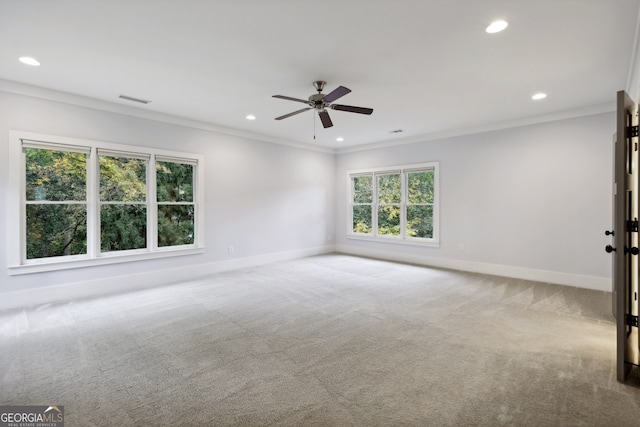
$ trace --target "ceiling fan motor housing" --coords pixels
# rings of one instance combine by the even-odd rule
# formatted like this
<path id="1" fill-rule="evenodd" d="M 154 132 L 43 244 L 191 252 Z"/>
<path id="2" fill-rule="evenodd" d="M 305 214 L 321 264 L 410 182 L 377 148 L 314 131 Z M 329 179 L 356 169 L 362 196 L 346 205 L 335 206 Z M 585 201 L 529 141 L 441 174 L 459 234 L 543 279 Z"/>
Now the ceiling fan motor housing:
<path id="1" fill-rule="evenodd" d="M 308 98 L 309 100 L 309 105 L 319 111 L 324 110 L 325 106 L 324 100 L 325 96 L 324 94 L 320 93 L 312 95 Z"/>

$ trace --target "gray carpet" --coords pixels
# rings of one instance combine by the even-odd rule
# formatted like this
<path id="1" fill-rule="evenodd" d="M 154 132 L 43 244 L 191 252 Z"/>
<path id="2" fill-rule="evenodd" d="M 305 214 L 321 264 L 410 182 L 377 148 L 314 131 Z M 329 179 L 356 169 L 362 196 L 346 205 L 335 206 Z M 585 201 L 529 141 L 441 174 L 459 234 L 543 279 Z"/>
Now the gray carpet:
<path id="1" fill-rule="evenodd" d="M 535 426 L 640 426 L 640 388 L 637 383 L 623 386 L 615 380 L 615 326 L 610 311 L 610 293 L 413 266 L 333 254 L 214 275 L 196 282 L 114 296 L 0 313 L 0 404 L 65 406 L 66 426 L 298 425 L 311 426 L 485 426 L 502 425 Z"/>

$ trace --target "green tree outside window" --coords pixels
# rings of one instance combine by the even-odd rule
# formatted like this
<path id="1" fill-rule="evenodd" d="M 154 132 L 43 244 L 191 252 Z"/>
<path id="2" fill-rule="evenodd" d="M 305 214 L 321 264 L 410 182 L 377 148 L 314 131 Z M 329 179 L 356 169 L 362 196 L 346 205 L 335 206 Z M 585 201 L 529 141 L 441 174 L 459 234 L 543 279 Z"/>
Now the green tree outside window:
<path id="1" fill-rule="evenodd" d="M 100 173 L 100 247 L 102 252 L 106 252 L 137 249 L 147 248 L 146 166 L 148 161 L 144 159 L 105 155 L 99 155 Z"/>
<path id="2" fill-rule="evenodd" d="M 158 206 L 158 247 L 193 244 L 194 240 L 195 208 L 193 195 L 194 191 L 194 166 L 190 164 L 161 161 L 157 161 L 156 166 L 157 196 Z"/>
<path id="3" fill-rule="evenodd" d="M 352 230 L 356 233 L 371 233 L 372 229 L 372 214 L 373 192 L 373 178 L 371 174 L 367 176 L 356 176 L 352 177 L 351 182 L 353 198 L 352 221 Z"/>
<path id="4" fill-rule="evenodd" d="M 26 258 L 32 259 L 83 254 L 87 253 L 86 187 L 87 165 L 87 154 L 77 152 L 32 148 L 24 148 L 26 172 L 25 188 L 26 192 Z"/>
<path id="5" fill-rule="evenodd" d="M 373 236 L 388 236 L 399 237 L 403 239 L 434 239 L 434 208 L 436 201 L 436 169 L 432 166 L 422 168 L 410 169 L 394 172 L 380 172 L 358 173 L 351 176 L 351 208 L 352 222 L 351 229 L 354 234 L 369 234 Z M 371 226 L 375 222 L 375 229 Z"/>

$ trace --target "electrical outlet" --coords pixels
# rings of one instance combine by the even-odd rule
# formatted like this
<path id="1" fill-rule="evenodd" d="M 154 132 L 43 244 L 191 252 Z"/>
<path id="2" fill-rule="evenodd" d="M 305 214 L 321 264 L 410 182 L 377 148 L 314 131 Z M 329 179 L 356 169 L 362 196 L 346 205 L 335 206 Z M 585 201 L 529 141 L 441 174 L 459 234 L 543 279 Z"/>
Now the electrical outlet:
<path id="1" fill-rule="evenodd" d="M 234 246 L 228 246 L 228 254 L 234 254 Z"/>
<path id="2" fill-rule="evenodd" d="M 459 243 L 459 246 L 458 247 L 459 251 L 464 252 L 465 250 L 465 244 L 463 243 Z"/>
<path id="3" fill-rule="evenodd" d="M 327 241 L 332 241 L 332 236 L 333 235 L 329 234 L 327 236 Z"/>

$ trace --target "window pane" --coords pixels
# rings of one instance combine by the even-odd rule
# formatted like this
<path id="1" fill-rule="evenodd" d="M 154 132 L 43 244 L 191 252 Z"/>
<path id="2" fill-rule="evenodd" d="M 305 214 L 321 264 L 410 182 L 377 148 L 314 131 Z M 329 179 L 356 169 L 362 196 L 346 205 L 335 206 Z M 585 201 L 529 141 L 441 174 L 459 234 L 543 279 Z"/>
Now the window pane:
<path id="1" fill-rule="evenodd" d="M 193 173 L 194 169 L 193 165 L 169 162 L 156 162 L 157 196 L 157 201 L 162 202 L 193 202 Z"/>
<path id="2" fill-rule="evenodd" d="M 106 156 L 99 156 L 100 170 L 100 201 L 146 201 L 146 161 L 142 159 Z"/>
<path id="3" fill-rule="evenodd" d="M 373 181 L 372 176 L 353 176 L 352 179 L 353 203 L 372 203 L 373 199 Z"/>
<path id="4" fill-rule="evenodd" d="M 409 203 L 434 203 L 434 171 L 421 171 L 419 172 L 414 172 L 408 173 L 408 192 L 407 199 Z"/>
<path id="5" fill-rule="evenodd" d="M 425 238 L 433 238 L 433 206 L 423 206 L 409 205 L 407 208 L 406 237 Z"/>
<path id="6" fill-rule="evenodd" d="M 378 190 L 378 199 L 379 203 L 400 203 L 401 199 L 401 183 L 400 174 L 393 174 L 389 175 L 383 175 L 377 176 Z"/>
<path id="7" fill-rule="evenodd" d="M 27 259 L 41 258 L 70 255 L 86 254 L 86 238 L 87 234 L 86 213 L 86 205 L 67 205 L 49 204 L 43 205 L 39 204 L 33 205 L 26 205 L 26 225 Z"/>
<path id="8" fill-rule="evenodd" d="M 385 206 L 379 206 L 378 211 L 378 235 L 389 235 L 400 236 L 400 217 L 401 209 L 399 205 L 389 205 Z"/>
<path id="9" fill-rule="evenodd" d="M 162 247 L 167 246 L 194 244 L 194 205 L 158 205 L 158 246 Z"/>
<path id="10" fill-rule="evenodd" d="M 25 148 L 26 166 L 26 200 L 33 201 L 41 200 L 54 201 L 86 201 L 86 154 L 73 152 L 31 148 Z"/>
<path id="11" fill-rule="evenodd" d="M 357 205 L 353 207 L 353 232 L 358 233 L 371 233 L 372 229 L 371 205 Z"/>
<path id="12" fill-rule="evenodd" d="M 146 205 L 102 205 L 100 213 L 101 232 L 100 235 L 100 244 L 102 252 L 106 252 L 124 250 L 146 248 Z"/>

